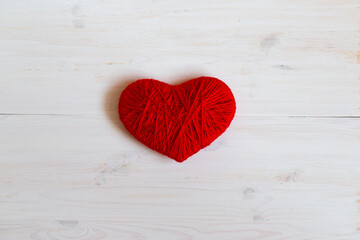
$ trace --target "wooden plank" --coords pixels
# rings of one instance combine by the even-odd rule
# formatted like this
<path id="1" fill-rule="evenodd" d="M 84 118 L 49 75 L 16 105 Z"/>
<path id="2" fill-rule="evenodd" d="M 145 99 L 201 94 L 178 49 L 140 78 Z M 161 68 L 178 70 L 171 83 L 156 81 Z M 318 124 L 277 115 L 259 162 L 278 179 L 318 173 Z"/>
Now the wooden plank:
<path id="1" fill-rule="evenodd" d="M 19 1 L 3 1 L 0 16 L 0 55 L 1 59 L 0 92 L 0 112 L 8 114 L 84 114 L 103 115 L 105 93 L 121 90 L 118 85 L 124 86 L 137 78 L 154 78 L 171 83 L 178 83 L 192 77 L 203 75 L 215 76 L 225 81 L 234 91 L 241 116 L 360 116 L 360 88 L 358 59 L 359 45 L 359 4 L 357 0 L 309 1 L 300 2 L 275 0 L 267 1 L 159 1 L 151 2 L 142 0 L 132 1 L 52 1 L 38 0 L 31 4 L 23 4 Z"/>
<path id="2" fill-rule="evenodd" d="M 207 148 L 187 161 L 180 164 L 143 147 L 124 131 L 111 123 L 110 119 L 102 117 L 68 116 L 2 116 L 0 123 L 0 151 L 2 155 L 0 173 L 1 194 L 0 201 L 0 234 L 5 240 L 17 238 L 46 239 L 76 238 L 111 239 L 126 238 L 135 239 L 140 236 L 151 239 L 233 239 L 239 236 L 246 239 L 358 239 L 359 206 L 360 170 L 358 162 L 360 158 L 360 120 L 344 118 L 321 118 L 249 117 L 237 118 L 227 133 Z"/>

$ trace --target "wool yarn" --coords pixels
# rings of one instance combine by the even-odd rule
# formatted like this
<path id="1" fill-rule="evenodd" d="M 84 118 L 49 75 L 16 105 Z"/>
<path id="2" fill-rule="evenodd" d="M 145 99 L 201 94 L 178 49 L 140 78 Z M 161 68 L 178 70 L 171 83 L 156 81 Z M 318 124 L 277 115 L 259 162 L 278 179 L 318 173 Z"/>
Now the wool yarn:
<path id="1" fill-rule="evenodd" d="M 219 79 L 211 77 L 200 77 L 188 81 L 178 85 L 172 85 L 152 79 L 140 79 L 128 85 L 121 94 L 119 101 L 118 110 L 120 119 L 128 131 L 137 139 L 148 147 L 177 161 L 182 162 L 192 155 L 196 153 L 201 149 L 207 146 L 225 131 L 231 123 L 235 113 L 236 105 L 234 97 L 229 87 Z"/>

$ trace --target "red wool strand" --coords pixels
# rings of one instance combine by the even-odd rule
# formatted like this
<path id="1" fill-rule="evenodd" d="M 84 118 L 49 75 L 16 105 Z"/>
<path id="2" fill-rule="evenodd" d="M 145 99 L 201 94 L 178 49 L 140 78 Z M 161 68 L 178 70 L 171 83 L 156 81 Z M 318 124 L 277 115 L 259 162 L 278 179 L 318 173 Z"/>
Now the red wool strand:
<path id="1" fill-rule="evenodd" d="M 236 105 L 233 94 L 228 86 L 217 78 L 207 77 L 200 77 L 188 81 L 178 85 L 172 85 L 151 79 L 142 79 L 134 82 L 127 86 L 120 96 L 118 109 L 120 118 L 127 130 L 137 139 L 148 147 L 180 162 L 184 161 L 189 157 L 208 145 L 224 132 L 230 124 L 235 114 Z"/>

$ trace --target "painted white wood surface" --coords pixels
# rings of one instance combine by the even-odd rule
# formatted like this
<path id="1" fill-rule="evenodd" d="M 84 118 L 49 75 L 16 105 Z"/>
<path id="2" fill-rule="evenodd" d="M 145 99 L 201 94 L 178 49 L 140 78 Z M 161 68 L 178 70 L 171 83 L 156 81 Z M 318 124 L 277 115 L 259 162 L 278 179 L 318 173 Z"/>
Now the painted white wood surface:
<path id="1" fill-rule="evenodd" d="M 224 240 L 286 239 L 297 240 L 360 240 L 360 45 L 360 2 L 356 0 L 209 0 L 205 1 L 137 0 L 62 0 L 1 0 L 0 12 L 0 240 L 59 240 L 68 239 L 91 240 L 109 239 Z M 235 118 L 228 131 L 210 146 L 181 165 L 144 147 L 124 131 L 116 112 L 117 98 L 128 83 L 142 77 L 154 78 L 171 83 L 178 83 L 202 75 L 216 76 L 233 88 L 238 108 Z"/>

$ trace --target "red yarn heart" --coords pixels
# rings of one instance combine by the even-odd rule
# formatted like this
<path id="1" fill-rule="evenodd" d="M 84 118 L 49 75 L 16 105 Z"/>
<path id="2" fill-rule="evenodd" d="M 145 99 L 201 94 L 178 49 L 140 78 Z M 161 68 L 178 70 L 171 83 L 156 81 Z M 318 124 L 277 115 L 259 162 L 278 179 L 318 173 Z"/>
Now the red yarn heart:
<path id="1" fill-rule="evenodd" d="M 137 139 L 148 147 L 172 158 L 179 162 L 183 161 L 211 143 L 227 129 L 234 117 L 236 106 L 233 94 L 228 86 L 218 79 L 210 77 L 200 77 L 188 81 L 178 85 L 172 85 L 151 79 L 142 79 L 134 82 L 127 86 L 120 96 L 118 109 L 120 118 L 127 130 Z"/>

